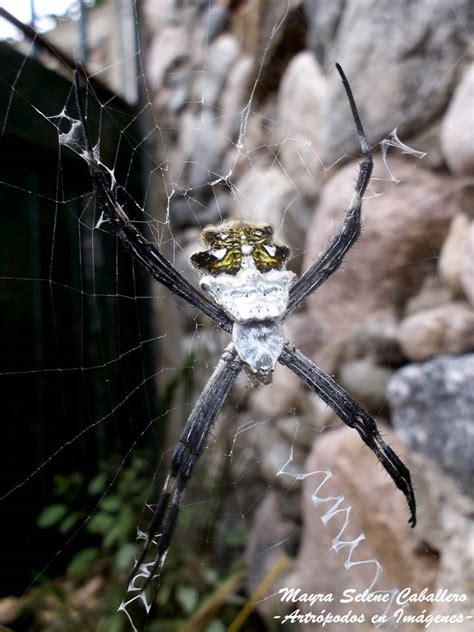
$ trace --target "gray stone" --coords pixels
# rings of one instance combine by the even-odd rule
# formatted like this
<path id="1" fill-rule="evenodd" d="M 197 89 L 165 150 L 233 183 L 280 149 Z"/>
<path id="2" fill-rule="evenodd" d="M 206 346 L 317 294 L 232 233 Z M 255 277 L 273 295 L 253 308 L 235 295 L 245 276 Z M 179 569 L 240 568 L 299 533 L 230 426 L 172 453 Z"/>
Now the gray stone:
<path id="1" fill-rule="evenodd" d="M 386 387 L 393 373 L 389 368 L 376 365 L 370 358 L 361 358 L 363 359 L 349 361 L 344 364 L 339 371 L 338 376 L 338 382 L 351 393 L 356 400 L 369 412 L 379 414 L 385 405 L 385 393 Z"/>
<path id="2" fill-rule="evenodd" d="M 387 394 L 392 411 L 392 420 L 396 429 L 411 449 L 422 453 L 439 462 L 443 469 L 454 477 L 461 489 L 472 495 L 474 488 L 474 460 L 471 455 L 474 436 L 474 353 L 459 357 L 442 356 L 425 363 L 408 365 L 397 372 L 390 382 Z"/>
<path id="3" fill-rule="evenodd" d="M 348 0 L 332 0 L 330 3 L 325 0 L 305 0 L 304 4 L 306 17 L 308 22 L 308 37 L 307 35 L 308 48 L 313 51 L 317 59 L 321 65 L 325 64 L 327 54 L 332 46 L 336 35 L 340 20 Z"/>
<path id="4" fill-rule="evenodd" d="M 397 335 L 398 325 L 394 319 L 379 320 L 363 322 L 360 327 L 354 331 L 350 341 L 350 346 L 345 354 L 346 359 L 355 359 L 367 357 L 371 358 L 376 365 L 385 365 L 390 366 L 401 364 L 404 360 L 404 356 L 400 347 Z"/>
<path id="5" fill-rule="evenodd" d="M 178 182 L 180 189 L 189 193 L 191 204 L 194 198 L 198 203 L 201 212 L 207 210 L 200 201 L 203 187 L 216 178 L 222 160 L 222 156 L 225 146 L 225 140 L 220 133 L 216 113 L 210 108 L 205 108 L 199 112 L 187 112 L 181 118 L 181 126 L 179 142 L 170 165 L 170 176 L 173 182 Z"/>
<path id="6" fill-rule="evenodd" d="M 208 24 L 207 31 L 208 29 L 208 38 L 209 42 L 212 42 L 214 38 L 218 36 L 224 28 L 227 20 L 229 11 L 228 6 L 223 5 L 218 5 L 210 6 L 207 16 Z"/>
<path id="7" fill-rule="evenodd" d="M 262 4 L 261 0 L 249 0 L 238 5 L 231 18 L 232 29 L 239 39 L 243 50 L 252 54 L 255 61 L 255 67 L 254 76 L 256 80 L 254 87 L 255 96 L 258 100 L 267 98 L 269 92 L 275 91 L 287 64 L 294 55 L 305 48 L 306 24 L 304 18 L 302 7 L 303 0 L 290 0 L 283 2 L 266 2 Z"/>
<path id="8" fill-rule="evenodd" d="M 439 273 L 444 282 L 449 286 L 452 291 L 454 296 L 459 296 L 463 294 L 463 290 L 460 277 L 460 272 L 464 256 L 467 256 L 467 252 L 466 243 L 469 237 L 469 227 L 471 222 L 469 217 L 463 213 L 458 213 L 453 219 L 451 223 L 448 235 L 444 243 L 440 254 L 439 265 Z"/>
<path id="9" fill-rule="evenodd" d="M 205 105 L 215 107 L 217 106 L 226 85 L 229 74 L 239 55 L 239 45 L 237 39 L 233 36 L 229 34 L 223 34 L 216 39 L 209 48 L 206 58 L 206 67 L 203 69 L 204 81 L 203 91 L 199 94 L 199 97 Z"/>
<path id="10" fill-rule="evenodd" d="M 416 3 L 387 0 L 358 0 L 345 2 L 342 17 L 338 15 L 339 5 L 332 8 L 332 2 L 320 2 L 313 21 L 322 21 L 324 31 L 321 45 L 328 39 L 335 40 L 324 52 L 325 65 L 328 70 L 329 89 L 326 116 L 327 147 L 324 158 L 331 163 L 345 152 L 358 151 L 358 141 L 340 79 L 334 67 L 334 62 L 338 61 L 344 69 L 350 81 L 370 143 L 381 140 L 397 127 L 402 138 L 420 130 L 437 119 L 447 105 L 456 81 L 456 69 L 463 58 L 467 59 L 468 38 L 465 30 L 470 18 L 470 0 L 457 0 L 455 12 L 450 0 L 420 0 Z M 334 38 L 329 34 L 336 29 Z M 325 20 L 320 12 L 328 16 Z"/>
<path id="11" fill-rule="evenodd" d="M 450 354 L 463 353 L 474 349 L 474 310 L 466 303 L 459 301 L 446 304 L 439 307 L 419 312 L 406 318 L 401 322 L 398 337 L 401 348 L 408 359 L 415 361 L 423 361 L 440 354 Z"/>
<path id="12" fill-rule="evenodd" d="M 286 439 L 287 444 L 296 448 L 299 452 L 304 454 L 310 451 L 311 448 L 319 433 L 319 432 L 312 423 L 308 424 L 301 418 L 294 415 L 290 415 L 285 417 L 277 419 L 275 423 L 276 428 L 281 435 Z"/>
<path id="13" fill-rule="evenodd" d="M 303 383 L 291 372 L 287 368 L 277 364 L 271 384 L 255 389 L 250 398 L 250 407 L 252 412 L 257 416 L 261 418 L 276 418 L 280 416 L 286 416 L 290 410 L 295 409 L 302 395 L 303 390 Z"/>
<path id="14" fill-rule="evenodd" d="M 445 161 L 441 149 L 440 132 L 442 120 L 438 119 L 433 122 L 419 131 L 415 130 L 405 141 L 406 145 L 423 154 L 423 166 L 432 170 L 441 170 L 445 168 Z"/>
<path id="15" fill-rule="evenodd" d="M 221 132 L 230 146 L 233 142 L 238 143 L 238 138 L 242 123 L 245 119 L 245 113 L 244 109 L 248 98 L 248 87 L 253 67 L 252 57 L 246 55 L 242 55 L 236 61 L 230 69 L 226 84 L 226 88 L 221 96 L 220 105 L 220 126 Z"/>
<path id="16" fill-rule="evenodd" d="M 301 450 L 295 445 L 293 440 L 290 440 L 278 431 L 272 423 L 258 426 L 255 438 L 261 449 L 260 467 L 263 476 L 269 485 L 276 486 L 286 492 L 298 492 L 301 484 L 299 480 L 299 474 L 304 471 L 304 462 L 305 458 Z"/>
<path id="17" fill-rule="evenodd" d="M 425 277 L 417 293 L 408 300 L 404 308 L 403 313 L 405 317 L 427 310 L 431 310 L 452 302 L 453 297 L 453 293 L 446 284 L 443 283 L 438 274 L 432 273 Z M 398 332 L 397 334 L 397 340 L 399 343 Z M 443 244 L 443 249 L 446 242 L 446 239 Z"/>
<path id="18" fill-rule="evenodd" d="M 416 529 L 418 538 L 421 543 L 420 551 L 425 544 L 439 556 L 439 564 L 434 591 L 446 589 L 449 593 L 467 594 L 468 598 L 466 602 L 441 602 L 433 604 L 430 609 L 431 615 L 472 615 L 472 603 L 468 596 L 474 593 L 474 580 L 472 570 L 472 552 L 474 548 L 474 501 L 461 493 L 454 480 L 445 473 L 438 463 L 419 453 L 412 453 L 410 459 L 412 471 L 416 476 L 416 491 L 419 510 L 419 519 Z M 441 632 L 445 632 L 449 629 L 459 629 L 459 624 L 451 626 L 441 623 L 435 623 L 428 628 Z M 466 624 L 462 631 L 469 629 Z"/>
<path id="19" fill-rule="evenodd" d="M 319 192 L 321 182 L 324 175 L 324 167 L 321 161 L 323 117 L 322 109 L 326 94 L 326 81 L 313 55 L 308 52 L 302 52 L 295 56 L 288 66 L 281 80 L 278 98 L 277 111 L 276 141 L 280 146 L 280 155 L 285 171 L 301 192 L 310 199 L 315 199 Z"/>
<path id="20" fill-rule="evenodd" d="M 154 0 L 146 0 L 143 4 L 143 17 L 145 22 L 155 33 L 162 29 L 166 25 L 172 22 L 175 17 L 176 11 L 175 0 L 163 0 L 158 3 Z"/>
<path id="21" fill-rule="evenodd" d="M 467 238 L 464 244 L 464 256 L 462 259 L 460 267 L 460 281 L 464 294 L 470 303 L 474 308 L 474 222 L 471 222 L 467 232 Z"/>
<path id="22" fill-rule="evenodd" d="M 165 27 L 154 37 L 148 53 L 147 65 L 150 86 L 154 92 L 158 94 L 160 105 L 163 101 L 163 97 L 159 92 L 168 79 L 167 74 L 170 69 L 175 70 L 179 65 L 188 61 L 189 57 L 189 38 L 185 28 L 181 26 L 170 25 Z"/>
<path id="23" fill-rule="evenodd" d="M 275 596 L 269 599 L 263 599 L 257 603 L 256 607 L 262 616 L 271 617 L 278 615 L 282 616 L 286 614 L 292 609 L 290 604 L 281 601 L 276 595 L 279 589 L 286 586 L 293 566 L 288 553 L 294 546 L 294 541 L 299 535 L 299 525 L 293 521 L 283 518 L 281 514 L 281 506 L 284 501 L 273 491 L 269 491 L 265 496 L 254 515 L 252 527 L 249 531 L 249 537 L 245 553 L 245 557 L 247 565 L 247 578 L 248 594 L 254 595 L 261 582 L 273 572 L 275 579 L 267 589 L 266 594 Z M 279 568 L 279 573 L 275 573 L 276 568 Z"/>
<path id="24" fill-rule="evenodd" d="M 474 68 L 472 64 L 465 72 L 454 94 L 444 118 L 441 131 L 441 141 L 443 153 L 449 168 L 455 175 L 474 175 Z"/>

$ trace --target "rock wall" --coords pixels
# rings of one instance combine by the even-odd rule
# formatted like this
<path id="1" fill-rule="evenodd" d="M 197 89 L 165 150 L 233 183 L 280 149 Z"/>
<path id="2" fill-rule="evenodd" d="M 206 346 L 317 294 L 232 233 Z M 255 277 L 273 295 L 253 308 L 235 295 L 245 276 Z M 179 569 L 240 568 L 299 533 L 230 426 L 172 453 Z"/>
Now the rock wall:
<path id="1" fill-rule="evenodd" d="M 188 3 L 147 1 L 143 8 L 149 43 L 145 65 L 160 131 L 160 151 L 169 198 L 164 205 L 177 266 L 196 283 L 187 256 L 197 246 L 201 226 L 232 217 L 271 222 L 292 249 L 291 267 L 298 273 L 312 263 L 341 225 L 357 172 L 358 140 L 334 62 L 339 60 L 349 78 L 375 157 L 375 170 L 364 202 L 364 232 L 338 272 L 286 323 L 285 335 L 350 391 L 387 429 L 413 473 L 420 511 L 419 527 L 409 531 L 404 500 L 350 430 L 346 428 L 286 370 L 278 366 L 272 385 L 252 391 L 244 381 L 238 384 L 239 416 L 222 431 L 239 435 L 231 455 L 235 479 L 248 480 L 234 495 L 252 521 L 248 543 L 249 591 L 256 587 L 286 544 L 295 542 L 293 563 L 278 585 L 294 584 L 309 592 L 340 592 L 340 587 L 363 586 L 366 571 L 357 566 L 346 571 L 330 547 L 335 525 L 322 523 L 314 499 L 314 478 L 298 474 L 328 469 L 334 473 L 330 488 L 352 506 L 351 527 L 366 533 L 370 555 L 381 561 L 389 584 L 468 590 L 467 580 L 455 567 L 468 562 L 472 480 L 473 401 L 470 393 L 474 344 L 474 214 L 473 210 L 474 154 L 474 76 L 467 52 L 471 4 L 466 0 L 409 1 L 363 0 L 265 2 L 261 0 Z M 174 313 L 174 327 L 181 330 L 181 355 L 196 342 L 206 343 L 213 359 L 226 338 L 201 327 L 199 337 L 185 307 Z M 258 608 L 269 615 L 276 602 L 267 599 Z M 255 501 L 269 484 L 273 491 L 264 503 Z M 203 385 L 209 370 L 197 375 L 197 383 Z"/>

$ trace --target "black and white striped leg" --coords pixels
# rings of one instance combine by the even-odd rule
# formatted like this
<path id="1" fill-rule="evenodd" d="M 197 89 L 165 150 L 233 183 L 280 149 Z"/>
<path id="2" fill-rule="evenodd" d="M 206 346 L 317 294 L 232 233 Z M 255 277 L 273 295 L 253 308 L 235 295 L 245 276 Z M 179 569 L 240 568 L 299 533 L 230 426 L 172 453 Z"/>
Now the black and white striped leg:
<path id="1" fill-rule="evenodd" d="M 290 290 L 287 314 L 291 312 L 311 293 L 327 280 L 329 276 L 335 272 L 341 264 L 345 255 L 360 235 L 361 225 L 361 214 L 362 198 L 366 189 L 372 173 L 373 163 L 371 152 L 357 109 L 350 86 L 340 66 L 336 64 L 337 69 L 341 77 L 348 99 L 360 142 L 363 159 L 360 164 L 358 177 L 350 206 L 346 214 L 346 218 L 340 233 L 334 237 L 325 251 L 319 258 L 301 277 Z"/>
<path id="2" fill-rule="evenodd" d="M 134 227 L 118 200 L 116 184 L 112 177 L 100 163 L 92 145 L 89 134 L 82 100 L 78 74 L 76 72 L 75 81 L 75 95 L 80 125 L 80 134 L 81 156 L 87 163 L 97 203 L 104 216 L 110 223 L 111 227 L 124 246 L 139 263 L 148 270 L 155 279 L 177 295 L 183 298 L 193 306 L 212 319 L 224 330 L 231 332 L 232 324 L 224 312 L 216 305 L 210 301 L 188 282 L 160 252 L 155 246 L 151 243 Z"/>
<path id="3" fill-rule="evenodd" d="M 129 580 L 129 591 L 143 591 L 151 581 L 158 578 L 166 557 L 183 499 L 187 483 L 198 460 L 201 455 L 218 414 L 242 366 L 232 345 L 228 346 L 221 357 L 217 366 L 212 374 L 185 425 L 183 432 L 174 452 L 169 473 L 163 488 L 159 502 L 146 534 L 143 534 L 145 545 L 143 551 L 134 568 Z"/>
<path id="4" fill-rule="evenodd" d="M 340 418 L 347 425 L 357 431 L 364 442 L 372 450 L 395 484 L 404 493 L 411 515 L 409 522 L 413 528 L 416 523 L 416 503 L 409 471 L 392 449 L 384 442 L 372 417 L 340 386 L 300 352 L 287 344 L 278 360 L 288 367 L 316 393 Z"/>

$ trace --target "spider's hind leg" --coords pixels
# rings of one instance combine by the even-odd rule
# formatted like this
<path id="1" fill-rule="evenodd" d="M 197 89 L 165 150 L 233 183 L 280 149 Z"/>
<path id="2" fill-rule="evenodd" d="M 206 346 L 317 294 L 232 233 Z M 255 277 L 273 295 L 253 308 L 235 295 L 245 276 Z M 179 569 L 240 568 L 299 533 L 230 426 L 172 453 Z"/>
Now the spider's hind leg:
<path id="1" fill-rule="evenodd" d="M 413 528 L 416 523 L 416 501 L 409 471 L 390 446 L 385 443 L 372 417 L 339 385 L 299 351 L 286 345 L 280 357 L 280 362 L 288 367 L 316 393 L 338 416 L 346 425 L 356 430 L 363 441 L 372 450 L 395 484 L 405 496 L 410 513 L 409 523 Z"/>
<path id="2" fill-rule="evenodd" d="M 241 369 L 241 360 L 237 358 L 233 345 L 229 345 L 224 352 L 188 419 L 173 455 L 170 470 L 163 488 L 160 499 L 146 534 L 139 535 L 140 539 L 145 539 L 145 545 L 129 579 L 128 592 L 144 591 L 151 581 L 159 577 L 168 551 L 183 499 L 187 483 L 199 458 L 203 451 L 214 423 L 228 393 Z"/>

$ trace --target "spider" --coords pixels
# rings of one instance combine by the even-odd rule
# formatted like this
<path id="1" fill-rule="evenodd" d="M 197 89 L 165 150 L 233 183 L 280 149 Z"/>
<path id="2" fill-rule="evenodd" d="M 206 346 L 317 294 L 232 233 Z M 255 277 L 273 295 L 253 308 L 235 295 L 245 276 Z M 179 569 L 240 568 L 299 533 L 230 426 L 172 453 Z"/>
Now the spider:
<path id="1" fill-rule="evenodd" d="M 371 176 L 373 162 L 370 149 L 349 83 L 340 65 L 336 64 L 351 110 L 363 157 L 361 161 L 353 195 L 342 228 L 323 253 L 299 279 L 285 268 L 290 252 L 286 245 L 274 243 L 272 226 L 241 221 L 225 222 L 216 226 L 207 226 L 201 233 L 204 249 L 191 255 L 191 263 L 201 275 L 200 284 L 201 292 L 191 285 L 155 247 L 133 226 L 118 200 L 116 184 L 99 160 L 90 140 L 82 101 L 78 73 L 75 78 L 75 96 L 79 119 L 78 124 L 82 157 L 87 163 L 97 204 L 113 231 L 133 257 L 159 282 L 211 319 L 222 329 L 232 335 L 232 341 L 225 349 L 185 424 L 184 429 L 173 453 L 170 468 L 146 534 L 139 531 L 138 539 L 144 539 L 144 546 L 129 579 L 128 591 L 142 593 L 152 579 L 158 579 L 167 554 L 188 483 L 197 462 L 202 453 L 217 416 L 240 371 L 244 369 L 258 382 L 268 385 L 277 362 L 287 367 L 329 406 L 347 426 L 356 430 L 367 446 L 372 450 L 395 484 L 405 495 L 410 514 L 409 522 L 413 528 L 416 523 L 416 503 L 409 471 L 380 435 L 375 422 L 343 388 L 282 337 L 281 326 L 286 317 L 335 272 L 360 234 L 362 199 Z"/>

